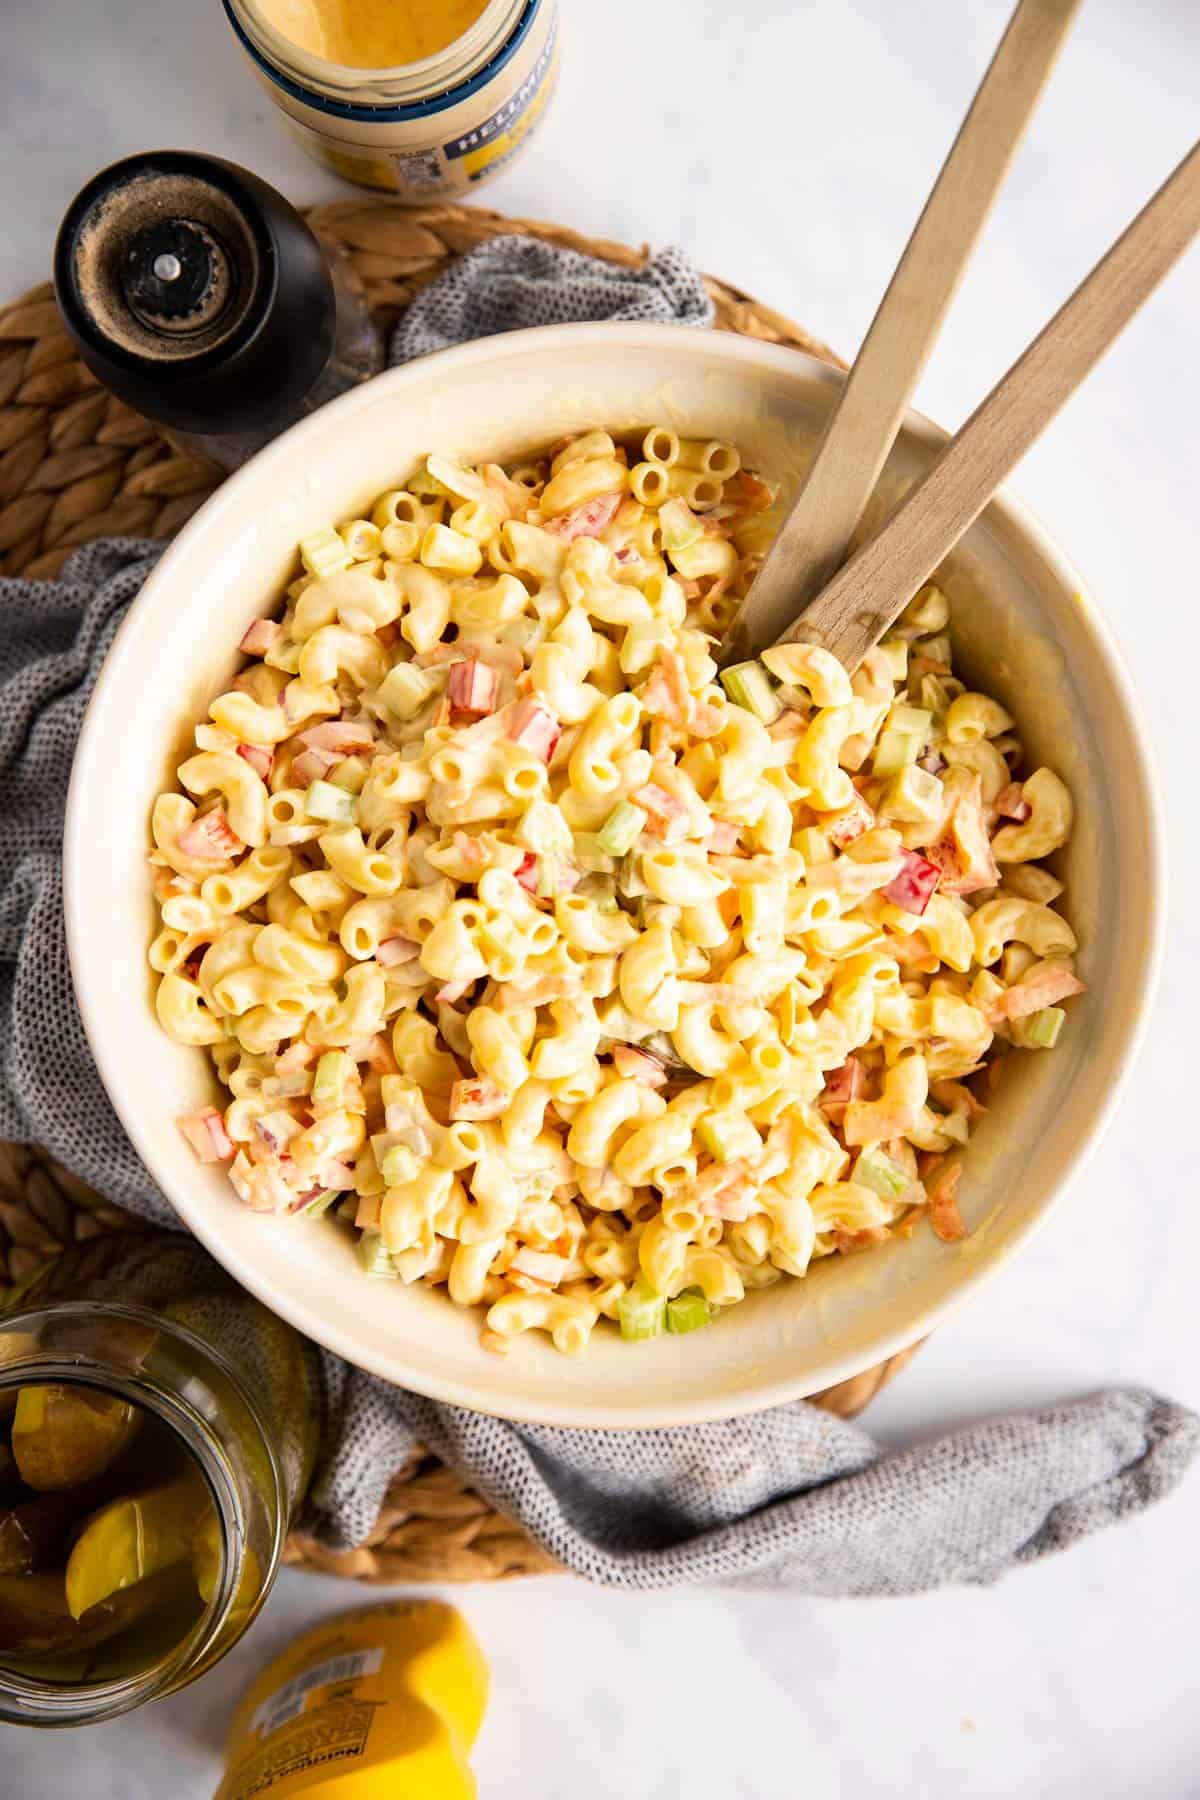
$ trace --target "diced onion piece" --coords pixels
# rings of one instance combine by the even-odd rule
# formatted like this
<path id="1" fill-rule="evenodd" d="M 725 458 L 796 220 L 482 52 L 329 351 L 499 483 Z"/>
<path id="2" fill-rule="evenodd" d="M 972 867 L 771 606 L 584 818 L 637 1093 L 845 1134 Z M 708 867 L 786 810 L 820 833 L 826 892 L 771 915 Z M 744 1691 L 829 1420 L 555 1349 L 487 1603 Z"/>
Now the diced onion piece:
<path id="1" fill-rule="evenodd" d="M 852 1055 L 838 1068 L 827 1072 L 823 1090 L 818 1099 L 819 1108 L 836 1123 L 844 1116 L 846 1106 L 852 1101 L 861 1099 L 866 1093 L 866 1074 L 862 1064 Z"/>
<path id="2" fill-rule="evenodd" d="M 612 811 L 596 836 L 596 844 L 602 855 L 619 856 L 630 850 L 646 826 L 648 817 L 646 810 L 623 799 Z"/>
<path id="3" fill-rule="evenodd" d="M 398 935 L 383 940 L 376 950 L 375 959 L 382 966 L 387 967 L 401 965 L 415 960 L 420 954 L 420 943 Z"/>
<path id="4" fill-rule="evenodd" d="M 703 1114 L 698 1125 L 698 1134 L 702 1142 L 716 1161 L 723 1163 L 758 1155 L 763 1147 L 758 1130 L 742 1109 L 731 1107 Z"/>
<path id="5" fill-rule="evenodd" d="M 567 1258 L 553 1253 L 538 1251 L 523 1245 L 513 1257 L 509 1268 L 538 1282 L 547 1284 L 552 1287 L 561 1281 L 569 1265 Z"/>
<path id="6" fill-rule="evenodd" d="M 320 751 L 338 759 L 360 752 L 374 750 L 376 741 L 369 725 L 362 722 L 332 720 L 307 728 L 298 734 L 298 741 L 307 748 Z"/>
<path id="7" fill-rule="evenodd" d="M 734 821 L 714 819 L 706 848 L 711 855 L 731 854 L 737 847 L 741 828 Z"/>
<path id="8" fill-rule="evenodd" d="M 599 496 L 563 514 L 546 519 L 544 529 L 568 541 L 581 536 L 596 537 L 610 524 L 624 497 L 620 491 Z"/>
<path id="9" fill-rule="evenodd" d="M 1023 798 L 1023 783 L 1014 782 L 1008 784 L 997 796 L 994 803 L 996 810 L 1001 816 L 1019 822 L 1025 822 L 1031 815 L 1032 808 L 1029 802 Z"/>
<path id="10" fill-rule="evenodd" d="M 480 660 L 473 658 L 453 663 L 450 669 L 448 684 L 448 697 L 452 709 L 480 717 L 488 715 L 494 710 L 498 692 L 498 676 L 495 670 Z"/>
<path id="11" fill-rule="evenodd" d="M 903 868 L 882 891 L 884 898 L 906 912 L 919 916 L 924 913 L 940 879 L 941 871 L 937 866 L 913 851 L 902 850 Z"/>
<path id="12" fill-rule="evenodd" d="M 305 797 L 305 813 L 308 818 L 339 824 L 353 824 L 356 816 L 356 797 L 346 790 L 320 778 L 312 782 L 307 789 Z"/>
<path id="13" fill-rule="evenodd" d="M 474 984 L 474 978 L 448 982 L 439 987 L 435 993 L 435 1000 L 439 1003 L 453 1005 L 467 993 Z"/>
<path id="14" fill-rule="evenodd" d="M 508 726 L 508 736 L 511 741 L 520 745 L 549 764 L 561 735 L 561 729 L 553 715 L 536 701 L 526 698 L 520 701 L 513 711 Z"/>
<path id="15" fill-rule="evenodd" d="M 664 1331 L 666 1316 L 666 1300 L 652 1290 L 644 1279 L 640 1278 L 619 1298 L 617 1309 L 621 1337 L 629 1341 L 641 1341 L 657 1337 Z"/>
<path id="16" fill-rule="evenodd" d="M 618 1074 L 625 1078 L 637 1079 L 652 1087 L 661 1087 L 667 1083 L 668 1077 L 663 1065 L 655 1058 L 627 1044 L 614 1043 L 612 1053 L 613 1062 Z"/>
<path id="17" fill-rule="evenodd" d="M 282 627 L 279 622 L 265 619 L 256 619 L 247 629 L 239 643 L 239 649 L 249 655 L 261 656 L 274 647 L 282 635 Z"/>
<path id="18" fill-rule="evenodd" d="M 711 1321 L 713 1314 L 712 1306 L 700 1289 L 687 1289 L 666 1304 L 666 1329 L 673 1334 L 684 1334 L 703 1327 Z"/>
<path id="19" fill-rule="evenodd" d="M 753 660 L 734 665 L 721 672 L 720 679 L 731 701 L 749 711 L 765 725 L 770 725 L 783 710 L 783 704 L 768 672 L 760 662 Z"/>
<path id="20" fill-rule="evenodd" d="M 201 1162 L 212 1163 L 231 1160 L 235 1153 L 235 1148 L 226 1131 L 222 1116 L 215 1108 L 207 1107 L 194 1114 L 177 1119 L 178 1127 Z"/>

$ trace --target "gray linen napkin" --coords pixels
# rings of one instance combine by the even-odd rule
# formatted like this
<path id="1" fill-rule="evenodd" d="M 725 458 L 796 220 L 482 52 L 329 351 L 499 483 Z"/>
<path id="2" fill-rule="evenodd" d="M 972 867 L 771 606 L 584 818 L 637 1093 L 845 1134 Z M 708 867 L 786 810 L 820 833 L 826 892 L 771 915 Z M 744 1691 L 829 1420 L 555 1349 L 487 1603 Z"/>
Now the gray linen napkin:
<path id="1" fill-rule="evenodd" d="M 987 1422 L 898 1454 L 885 1455 L 866 1433 L 801 1402 L 731 1422 L 659 1431 L 607 1432 L 514 1425 L 399 1391 L 326 1354 L 323 1450 L 306 1521 L 331 1545 L 360 1543 L 374 1524 L 389 1477 L 425 1444 L 571 1569 L 598 1582 L 631 1589 L 713 1582 L 773 1586 L 822 1595 L 903 1594 L 957 1581 L 986 1581 L 1147 1506 L 1177 1484 L 1200 1444 L 1200 1419 L 1173 1403 L 1134 1388 Z M 95 1070 L 72 996 L 62 920 L 61 836 L 66 784 L 83 710 L 114 633 L 159 551 L 136 540 L 111 540 L 79 550 L 53 584 L 0 578 L 0 1138 L 41 1142 L 62 1162 L 129 1210 L 176 1229 L 179 1223 L 124 1136 Z M 396 362 L 469 335 L 566 318 L 644 317 L 706 323 L 712 313 L 699 278 L 679 252 L 667 251 L 640 271 L 623 271 L 522 238 L 484 245 L 423 292 L 402 323 L 392 350 Z"/>

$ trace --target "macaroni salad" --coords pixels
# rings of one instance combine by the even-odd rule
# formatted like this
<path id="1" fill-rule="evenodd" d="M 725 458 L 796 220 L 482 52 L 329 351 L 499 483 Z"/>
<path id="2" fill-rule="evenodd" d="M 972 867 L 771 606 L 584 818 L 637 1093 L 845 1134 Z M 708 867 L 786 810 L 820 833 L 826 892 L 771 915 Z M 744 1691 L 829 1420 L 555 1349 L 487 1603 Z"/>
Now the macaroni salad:
<path id="1" fill-rule="evenodd" d="M 632 443 L 592 430 L 518 466 L 470 468 L 438 454 L 363 517 L 305 538 L 281 619 L 254 621 L 240 644 L 251 660 L 195 731 L 196 748 L 153 810 L 158 1018 L 177 1042 L 207 1047 L 230 1099 L 179 1121 L 199 1158 L 225 1165 L 239 1198 L 256 1211 L 311 1215 L 332 1208 L 352 1228 L 369 1275 L 444 1285 L 455 1304 L 485 1308 L 484 1343 L 497 1351 L 531 1328 L 576 1353 L 603 1317 L 631 1340 L 696 1329 L 747 1292 L 911 1230 L 923 1212 L 944 1240 L 964 1235 L 954 1187 L 1001 1048 L 1053 1046 L 1075 993 L 1074 933 L 1054 906 L 1063 886 L 1039 861 L 1065 843 L 1073 820 L 1069 791 L 1048 767 L 1023 773 L 1022 749 L 1005 708 L 952 675 L 946 597 L 928 585 L 852 678 L 822 649 L 787 644 L 720 675 L 711 652 L 771 541 L 774 491 L 724 442 L 687 442 L 658 427 Z"/>

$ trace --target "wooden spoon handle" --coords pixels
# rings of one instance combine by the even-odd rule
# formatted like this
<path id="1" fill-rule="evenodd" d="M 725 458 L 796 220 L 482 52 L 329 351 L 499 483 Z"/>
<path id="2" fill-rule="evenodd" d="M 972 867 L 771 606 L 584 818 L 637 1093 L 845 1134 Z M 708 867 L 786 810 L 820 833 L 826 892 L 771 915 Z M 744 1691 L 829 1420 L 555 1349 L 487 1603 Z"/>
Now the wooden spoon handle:
<path id="1" fill-rule="evenodd" d="M 1200 231 L 1200 147 L 1198 143 L 1032 344 L 993 389 L 882 528 L 842 569 L 778 641 L 804 641 L 829 649 L 851 673 L 982 510 L 1005 477 L 1029 449 Z"/>
<path id="2" fill-rule="evenodd" d="M 1020 0 L 955 140 L 829 418 L 804 487 L 726 637 L 722 661 L 737 661 L 770 642 L 824 586 L 844 559 L 852 535 L 890 449 L 971 255 L 1081 0 Z"/>

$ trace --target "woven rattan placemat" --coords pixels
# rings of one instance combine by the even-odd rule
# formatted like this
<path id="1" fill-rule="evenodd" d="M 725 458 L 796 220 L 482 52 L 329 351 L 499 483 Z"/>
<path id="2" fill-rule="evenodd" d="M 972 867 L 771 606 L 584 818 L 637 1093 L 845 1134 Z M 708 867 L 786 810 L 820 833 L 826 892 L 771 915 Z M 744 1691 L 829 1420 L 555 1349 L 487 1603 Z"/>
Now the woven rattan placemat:
<path id="1" fill-rule="evenodd" d="M 153 425 L 110 396 L 83 367 L 63 329 L 50 284 L 44 284 L 0 311 L 0 574 L 53 577 L 73 547 L 104 535 L 172 536 L 213 489 L 220 477 L 213 468 L 167 444 Z M 288 1543 L 287 1562 L 313 1570 L 376 1582 L 486 1579 L 553 1569 L 553 1560 L 432 1457 L 418 1457 L 393 1478 L 379 1522 L 368 1544 L 348 1552 L 331 1552 L 296 1533 Z M 475 208 L 442 205 L 413 210 L 382 200 L 354 200 L 315 209 L 308 217 L 318 232 L 347 253 L 382 319 L 389 323 L 455 256 L 500 233 L 524 233 L 628 266 L 640 264 L 646 251 L 583 236 L 553 224 L 518 220 Z M 36 1151 L 0 1142 L 0 1293 L 66 1244 L 112 1230 L 145 1229 Z M 839 359 L 796 324 L 722 281 L 707 278 L 719 328 L 798 348 L 835 364 Z M 818 1397 L 818 1403 L 845 1418 L 857 1414 L 913 1353 L 909 1351 Z"/>

